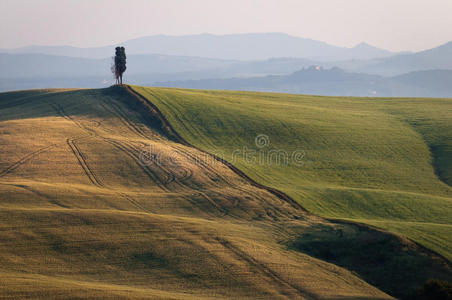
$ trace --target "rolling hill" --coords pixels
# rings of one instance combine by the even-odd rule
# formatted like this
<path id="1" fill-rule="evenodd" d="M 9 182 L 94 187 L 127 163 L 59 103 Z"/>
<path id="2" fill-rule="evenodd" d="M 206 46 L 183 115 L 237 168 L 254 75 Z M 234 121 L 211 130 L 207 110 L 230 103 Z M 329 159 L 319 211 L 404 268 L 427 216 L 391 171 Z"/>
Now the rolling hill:
<path id="1" fill-rule="evenodd" d="M 323 219 L 308 212 L 291 198 L 273 187 L 280 187 L 289 177 L 281 177 L 267 187 L 265 177 L 260 179 L 257 166 L 245 166 L 242 161 L 232 164 L 204 151 L 226 149 L 225 144 L 235 147 L 252 135 L 251 127 L 244 127 L 234 134 L 225 125 L 237 122 L 234 102 L 248 104 L 249 99 L 263 108 L 262 101 L 270 101 L 276 95 L 248 95 L 212 92 L 201 92 L 161 89 L 111 87 L 94 90 L 32 90 L 0 94 L 0 254 L 0 295 L 7 298 L 198 299 L 276 299 L 385 299 L 408 296 L 428 278 L 452 279 L 451 262 L 405 238 L 369 226 L 343 221 Z M 350 216 L 371 223 L 388 220 L 385 213 L 391 199 L 382 200 L 381 193 L 397 194 L 420 206 L 424 200 L 437 204 L 425 217 L 420 209 L 410 214 L 396 206 L 398 215 L 404 216 L 424 230 L 423 221 L 437 215 L 436 223 L 430 223 L 441 248 L 431 247 L 441 253 L 449 247 L 438 228 L 450 226 L 445 218 L 448 213 L 449 188 L 435 181 L 431 176 L 415 178 L 411 183 L 394 167 L 390 176 L 400 176 L 400 182 L 380 186 L 389 190 L 378 192 L 369 187 L 366 191 L 382 204 L 366 214 L 358 209 L 335 209 L 336 217 Z M 332 187 L 338 176 L 335 170 L 326 170 L 309 179 L 305 170 L 296 176 L 307 183 L 299 192 L 319 199 L 296 200 L 317 213 L 322 205 L 333 207 L 340 202 L 331 196 L 331 205 L 325 201 L 325 185 L 332 196 L 350 192 L 347 185 Z M 436 159 L 440 163 L 448 160 L 448 145 L 441 145 L 443 131 L 426 139 L 438 149 Z M 174 118 L 181 107 L 187 109 L 181 117 L 188 120 L 199 105 L 203 106 L 189 126 Z M 254 109 L 241 125 L 260 125 L 259 110 Z M 426 154 L 425 145 L 419 141 L 415 146 L 425 150 L 417 155 L 414 147 L 408 161 L 420 159 Z M 399 185 L 406 190 L 419 188 L 434 191 L 435 197 L 420 192 L 394 191 Z M 225 113 L 213 121 L 206 118 L 214 108 Z M 420 132 L 431 133 L 432 124 L 416 123 Z M 282 140 L 290 130 L 280 131 L 280 141 L 272 135 L 271 142 L 283 146 Z M 418 164 L 425 168 L 420 175 L 428 175 L 431 170 L 422 159 Z M 267 177 L 283 175 L 278 170 L 266 169 Z M 399 143 L 392 148 L 395 162 L 401 149 Z M 289 104 L 280 97 L 276 105 L 285 110 Z M 366 121 L 364 113 L 356 111 L 354 117 Z M 443 127 L 439 113 L 431 118 Z M 373 179 L 370 172 L 357 185 Z M 173 108 L 166 107 L 164 99 L 172 99 Z M 319 124 L 310 113 L 313 129 Z M 430 247 L 432 239 L 427 237 L 423 243 Z M 134 91 L 150 96 L 150 102 Z M 348 173 L 353 181 L 360 174 Z M 191 130 L 199 130 L 193 137 L 187 133 Z M 390 224 L 403 226 L 403 222 L 394 221 Z M 447 167 L 443 180 L 449 180 Z M 353 103 L 343 109 L 352 111 Z M 408 136 L 406 141 L 413 141 L 416 137 Z M 357 194 L 365 190 L 355 187 Z M 379 152 L 370 152 L 378 159 Z M 219 147 L 208 147 L 212 142 Z M 325 247 L 332 250 L 316 251 Z"/>
<path id="2" fill-rule="evenodd" d="M 211 153 L 219 153 L 258 182 L 274 187 L 287 193 L 308 210 L 324 217 L 352 220 L 378 226 L 404 235 L 452 260 L 452 198 L 451 177 L 452 137 L 452 101 L 448 99 L 432 99 L 348 98 L 238 92 L 188 90 L 134 87 L 135 90 L 155 104 L 170 121 L 181 135 L 192 144 Z M 255 138 L 262 133 L 269 138 L 269 147 L 262 149 L 255 147 Z M 264 150 L 265 159 L 270 155 L 282 155 L 283 163 L 275 156 L 268 162 L 262 163 L 260 150 Z M 297 164 L 290 160 L 294 152 L 302 160 Z"/>
<path id="3" fill-rule="evenodd" d="M 130 95 L 112 90 L 41 90 L 0 94 L 1 124 L 1 233 L 0 293 L 2 297 L 23 298 L 129 298 L 134 299 L 167 298 L 327 298 L 340 295 L 375 298 L 388 298 L 384 294 L 345 270 L 287 249 L 284 242 L 312 221 L 305 213 L 262 189 L 254 187 L 222 164 L 216 164 L 207 157 L 200 161 L 192 159 L 200 156 L 197 150 L 173 141 L 164 135 L 156 119 L 144 117 L 124 104 L 131 100 Z M 151 159 L 158 154 L 158 160 Z"/>

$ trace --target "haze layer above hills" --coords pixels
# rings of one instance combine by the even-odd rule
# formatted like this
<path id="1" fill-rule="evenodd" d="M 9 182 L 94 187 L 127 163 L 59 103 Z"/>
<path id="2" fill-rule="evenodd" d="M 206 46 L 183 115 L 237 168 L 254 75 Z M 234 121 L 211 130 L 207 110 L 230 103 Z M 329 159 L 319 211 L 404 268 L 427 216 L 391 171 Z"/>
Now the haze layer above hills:
<path id="1" fill-rule="evenodd" d="M 192 56 L 221 59 L 246 60 L 262 60 L 277 57 L 314 58 L 328 60 L 366 59 L 390 56 L 395 53 L 362 43 L 353 48 L 339 47 L 315 40 L 296 37 L 281 33 L 253 33 L 249 34 L 215 35 L 207 34 L 184 36 L 171 36 L 161 35 L 144 37 L 126 41 L 120 44 L 127 48 L 128 54 L 157 54 L 183 56 Z M 91 48 L 81 48 L 66 46 L 32 46 L 8 50 L 11 53 L 40 53 L 54 55 L 90 58 L 103 58 L 111 56 L 111 50 L 116 45 L 110 45 L 105 47 Z"/>
<path id="2" fill-rule="evenodd" d="M 452 70 L 452 43 L 448 43 L 436 48 L 416 53 L 393 53 L 372 47 L 364 43 L 352 48 L 335 47 L 322 42 L 275 33 L 273 34 L 250 34 L 219 36 L 205 34 L 193 36 L 151 36 L 124 42 L 128 56 L 128 68 L 125 75 L 127 82 L 142 85 L 156 85 L 160 83 L 173 86 L 186 87 L 191 86 L 178 81 L 207 79 L 212 80 L 234 78 L 240 78 L 240 84 L 229 84 L 224 88 L 290 92 L 295 93 L 314 93 L 322 95 L 349 95 L 359 96 L 369 95 L 392 96 L 412 96 L 451 97 L 450 89 L 452 85 L 447 70 Z M 113 46 L 90 48 L 32 46 L 23 48 L 0 51 L 0 83 L 0 91 L 34 88 L 59 87 L 106 87 L 114 82 L 110 73 L 111 58 Z M 302 85 L 281 87 L 272 85 L 266 87 L 244 85 L 242 79 L 256 77 L 275 75 L 291 76 L 291 74 L 314 65 L 326 68 L 339 68 L 347 72 L 355 73 L 353 81 L 343 81 L 343 86 L 340 90 L 330 86 L 331 82 L 324 78 L 304 81 Z M 223 88 L 224 84 L 212 84 L 208 81 L 196 82 L 196 88 Z M 378 75 L 391 78 L 376 80 L 380 83 L 374 88 L 367 83 L 369 75 Z M 418 87 L 419 82 L 423 77 L 426 83 Z M 409 74 L 409 72 L 429 71 L 424 73 Z M 363 87 L 356 84 L 363 83 Z"/>
<path id="3" fill-rule="evenodd" d="M 391 77 L 385 77 L 360 73 L 346 72 L 338 68 L 326 69 L 312 66 L 288 75 L 274 75 L 259 77 L 216 79 L 186 80 L 179 81 L 157 82 L 154 86 L 200 89 L 277 92 L 283 93 L 325 95 L 334 96 L 401 97 L 452 97 L 452 70 L 441 70 L 419 71 Z"/>

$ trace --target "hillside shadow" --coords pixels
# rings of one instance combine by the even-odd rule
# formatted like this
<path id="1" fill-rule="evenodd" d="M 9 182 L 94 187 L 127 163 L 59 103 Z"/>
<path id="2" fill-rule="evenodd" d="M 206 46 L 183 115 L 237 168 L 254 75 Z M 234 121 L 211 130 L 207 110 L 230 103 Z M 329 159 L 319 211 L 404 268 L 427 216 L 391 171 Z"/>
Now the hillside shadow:
<path id="1" fill-rule="evenodd" d="M 93 105 L 81 105 L 82 103 L 95 104 L 97 96 L 106 92 L 101 90 L 71 90 L 67 91 L 49 90 L 35 90 L 33 91 L 13 92 L 0 94 L 0 110 L 1 114 L 0 121 L 6 121 L 38 118 L 53 117 L 62 117 L 62 112 L 58 107 L 67 109 L 67 115 L 95 115 L 99 112 L 92 110 Z"/>
<path id="2" fill-rule="evenodd" d="M 428 147 L 432 157 L 432 164 L 435 174 L 438 178 L 441 181 L 450 187 L 452 187 L 452 144 L 447 133 L 450 132 L 451 128 L 446 122 L 430 123 L 424 119 L 418 120 L 411 120 L 407 123 L 421 136 Z"/>
<path id="3" fill-rule="evenodd" d="M 123 87 L 113 86 L 108 88 L 96 89 L 62 90 L 55 89 L 22 91 L 3 93 L 0 94 L 0 122 L 5 121 L 46 118 L 47 117 L 79 117 L 94 118 L 98 117 L 103 118 L 117 118 L 118 116 L 105 108 L 105 105 L 109 106 L 110 103 L 117 104 L 121 103 L 132 111 L 135 109 L 131 105 L 134 101 L 134 96 L 130 95 Z M 136 121 L 142 122 L 151 127 L 157 125 L 150 121 L 138 111 L 135 111 Z M 129 115 L 129 111 L 124 113 Z"/>
<path id="4" fill-rule="evenodd" d="M 408 299 L 429 279 L 452 280 L 452 265 L 449 261 L 410 241 L 393 234 L 365 225 L 345 221 L 331 220 L 336 226 L 318 225 L 314 226 L 308 230 L 293 243 L 294 248 L 309 255 L 345 268 L 357 274 L 368 283 L 395 297 L 402 299 Z M 357 298 L 333 298 L 337 299 L 359 299 Z"/>

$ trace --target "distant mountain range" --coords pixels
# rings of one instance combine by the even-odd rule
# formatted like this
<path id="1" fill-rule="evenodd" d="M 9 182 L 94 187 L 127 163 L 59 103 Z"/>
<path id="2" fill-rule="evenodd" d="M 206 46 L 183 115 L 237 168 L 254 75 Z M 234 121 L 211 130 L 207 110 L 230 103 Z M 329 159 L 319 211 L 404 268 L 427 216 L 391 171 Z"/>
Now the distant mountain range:
<path id="1" fill-rule="evenodd" d="M 415 53 L 398 55 L 382 59 L 372 61 L 371 63 L 363 67 L 357 69 L 357 70 L 369 73 L 384 75 L 388 75 L 401 74 L 414 71 L 436 69 L 452 69 L 452 42 L 450 42 L 435 48 Z"/>
<path id="2" fill-rule="evenodd" d="M 199 89 L 240 90 L 302 94 L 331 95 L 342 96 L 399 97 L 452 97 L 452 70 L 441 70 L 419 71 L 392 77 L 385 77 L 360 73 L 346 72 L 336 67 L 331 69 L 324 69 L 318 66 L 313 66 L 288 75 L 245 78 L 215 79 L 162 82 L 155 83 L 156 86 L 184 88 Z"/>
<path id="3" fill-rule="evenodd" d="M 292 36 L 282 33 L 252 33 L 248 34 L 214 35 L 208 34 L 181 36 L 174 36 L 160 35 L 144 37 L 126 41 L 120 44 L 126 47 L 127 54 L 153 54 L 200 57 L 220 59 L 241 60 L 263 60 L 278 57 L 309 58 L 319 60 L 334 60 L 367 59 L 387 57 L 396 54 L 389 51 L 377 48 L 364 43 L 360 44 L 353 48 L 340 47 L 328 44 L 324 42 Z M 106 58 L 112 56 L 114 45 L 104 47 L 88 48 L 80 48 L 68 46 L 32 46 L 13 49 L 1 49 L 0 52 L 17 54 L 22 53 L 36 53 L 52 55 L 91 58 Z"/>
<path id="4" fill-rule="evenodd" d="M 60 56 L 41 54 L 0 54 L 0 78 L 20 78 L 69 77 L 102 76 L 105 78 L 112 78 L 110 67 L 112 63 L 112 58 L 96 59 L 91 59 L 76 57 Z M 226 69 L 238 62 L 235 61 L 221 60 L 193 57 L 165 56 L 166 55 L 129 55 L 127 59 L 127 75 L 193 72 L 204 70 Z"/>
<path id="5" fill-rule="evenodd" d="M 158 83 L 181 86 L 195 86 L 201 88 L 250 89 L 303 93 L 315 93 L 332 95 L 336 92 L 341 95 L 381 95 L 396 96 L 452 96 L 448 88 L 442 89 L 443 85 L 449 84 L 448 70 L 452 70 L 452 42 L 440 46 L 436 48 L 415 53 L 394 53 L 362 43 L 352 48 L 339 47 L 315 40 L 300 38 L 278 33 L 257 34 L 215 35 L 206 34 L 186 36 L 150 36 L 124 42 L 128 56 L 125 76 L 126 82 L 142 85 L 154 85 Z M 33 46 L 15 49 L 0 49 L 0 91 L 20 89 L 55 87 L 105 87 L 114 83 L 110 70 L 114 45 L 95 48 L 80 48 L 65 46 Z M 332 87 L 337 83 L 329 82 L 329 87 L 325 89 L 325 78 L 327 74 L 341 78 L 343 86 Z M 424 83 L 434 81 L 440 83 L 436 92 L 431 91 L 432 86 L 421 88 Z M 319 66 L 323 68 L 319 74 L 306 71 L 309 66 Z M 374 89 L 372 85 L 378 84 L 378 89 Z M 419 84 L 412 84 L 416 79 Z"/>

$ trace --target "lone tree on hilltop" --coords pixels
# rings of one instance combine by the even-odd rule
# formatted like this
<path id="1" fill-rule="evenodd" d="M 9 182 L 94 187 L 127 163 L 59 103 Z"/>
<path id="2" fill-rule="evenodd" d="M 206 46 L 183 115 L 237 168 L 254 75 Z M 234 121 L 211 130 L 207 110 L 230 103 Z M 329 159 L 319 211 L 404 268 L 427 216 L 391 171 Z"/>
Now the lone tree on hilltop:
<path id="1" fill-rule="evenodd" d="M 126 69 L 126 59 L 125 48 L 123 47 L 116 47 L 115 50 L 115 55 L 113 59 L 113 64 L 111 70 L 114 75 L 116 80 L 116 84 L 122 84 L 122 76 Z"/>

